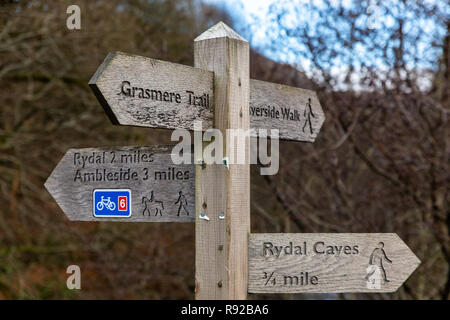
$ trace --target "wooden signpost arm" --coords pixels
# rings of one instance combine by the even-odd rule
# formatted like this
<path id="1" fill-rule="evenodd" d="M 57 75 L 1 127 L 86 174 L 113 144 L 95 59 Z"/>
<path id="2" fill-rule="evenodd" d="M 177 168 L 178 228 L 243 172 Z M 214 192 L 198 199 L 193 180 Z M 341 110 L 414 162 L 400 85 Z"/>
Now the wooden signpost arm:
<path id="1" fill-rule="evenodd" d="M 196 275 L 196 299 L 246 299 L 248 278 L 248 235 L 250 231 L 250 195 L 249 148 L 247 137 L 245 147 L 236 152 L 245 152 L 247 164 L 229 164 L 229 168 L 221 164 L 203 165 L 195 164 L 196 188 L 195 192 L 196 210 Z M 195 67 L 214 72 L 214 127 L 222 131 L 224 137 L 224 157 L 229 155 L 230 138 L 226 133 L 227 129 L 242 129 L 247 131 L 249 127 L 249 43 L 221 21 L 195 39 L 194 50 Z M 199 218 L 203 213 L 209 220 Z"/>

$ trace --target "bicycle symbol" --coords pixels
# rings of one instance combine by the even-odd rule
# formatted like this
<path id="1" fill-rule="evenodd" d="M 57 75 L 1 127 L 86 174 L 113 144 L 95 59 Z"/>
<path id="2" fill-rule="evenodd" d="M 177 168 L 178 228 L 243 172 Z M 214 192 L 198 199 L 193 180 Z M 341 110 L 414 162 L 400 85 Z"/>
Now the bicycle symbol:
<path id="1" fill-rule="evenodd" d="M 115 203 L 110 200 L 110 197 L 107 197 L 105 200 L 103 195 L 102 197 L 101 195 L 101 200 L 98 202 L 97 203 L 96 208 L 97 206 L 97 210 L 101 211 L 106 207 L 108 210 L 113 211 L 115 210 Z"/>

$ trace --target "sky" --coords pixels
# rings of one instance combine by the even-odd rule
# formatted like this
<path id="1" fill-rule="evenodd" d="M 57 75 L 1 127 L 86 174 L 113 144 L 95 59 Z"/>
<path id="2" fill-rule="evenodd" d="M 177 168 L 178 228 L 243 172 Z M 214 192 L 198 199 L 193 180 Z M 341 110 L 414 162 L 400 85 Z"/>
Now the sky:
<path id="1" fill-rule="evenodd" d="M 226 11 L 232 15 L 235 31 L 236 31 L 247 40 L 248 40 L 253 48 L 270 58 L 276 61 L 294 64 L 299 62 L 293 57 L 281 52 L 276 53 L 265 50 L 268 41 L 270 41 L 266 35 L 267 27 L 267 23 L 260 23 L 267 18 L 270 6 L 275 0 L 203 0 L 203 2 L 215 5 L 226 10 Z M 306 2 L 309 0 L 299 0 Z"/>
<path id="2" fill-rule="evenodd" d="M 252 37 L 251 41 L 257 43 L 261 43 L 264 39 L 264 34 L 265 30 L 261 28 L 254 30 L 250 35 L 249 30 L 246 30 L 246 25 L 255 25 L 255 21 L 263 19 L 268 12 L 270 4 L 272 4 L 274 0 L 204 0 L 204 2 L 216 5 L 224 8 L 234 16 L 237 31 L 244 36 Z"/>
<path id="3" fill-rule="evenodd" d="M 285 42 L 285 46 L 276 50 L 268 49 L 270 44 L 276 42 L 279 36 L 276 25 L 271 24 L 268 13 L 270 6 L 277 0 L 203 0 L 204 2 L 224 8 L 232 16 L 235 30 L 249 41 L 252 47 L 273 60 L 291 64 L 296 66 L 307 74 L 311 72 L 311 58 L 297 54 L 302 50 L 296 50 L 299 44 L 293 39 L 289 42 Z M 431 19 L 416 20 L 413 11 L 407 6 L 419 0 L 407 0 L 406 7 L 398 6 L 392 6 L 392 12 L 410 18 L 410 27 L 411 33 L 422 34 L 424 43 L 415 42 L 419 44 L 418 48 L 430 48 L 429 42 L 432 37 L 427 38 L 427 34 L 431 34 L 436 30 L 436 26 Z M 290 13 L 288 24 L 295 25 L 306 24 L 314 26 L 314 17 L 307 11 L 310 4 L 320 8 L 323 4 L 323 0 L 297 0 L 287 3 L 286 8 L 293 7 L 300 8 L 305 14 L 300 17 Z M 382 23 L 386 26 L 393 26 L 395 19 L 377 9 L 377 5 L 381 0 L 365 0 L 372 9 L 374 20 L 374 28 L 378 27 L 379 38 L 383 38 L 383 29 L 378 26 Z M 365 62 L 372 61 L 375 66 L 382 70 L 390 69 L 385 65 L 377 64 L 375 54 L 358 42 L 352 52 L 347 52 L 347 56 L 359 54 L 359 59 L 365 59 Z M 432 61 L 427 65 L 418 63 L 419 68 L 426 69 L 436 67 L 435 58 L 436 52 L 423 51 L 423 61 Z M 420 0 L 427 4 L 435 4 L 441 7 L 441 11 L 450 18 L 450 4 L 445 0 Z M 338 57 L 332 64 L 332 68 L 336 74 L 342 73 L 343 68 L 347 67 L 345 60 Z M 357 0 L 331 0 L 331 2 L 342 3 L 346 8 L 351 8 Z M 389 1 L 383 0 L 383 5 L 389 5 Z M 445 36 L 445 29 L 440 33 Z M 272 28 L 272 33 L 266 33 Z"/>

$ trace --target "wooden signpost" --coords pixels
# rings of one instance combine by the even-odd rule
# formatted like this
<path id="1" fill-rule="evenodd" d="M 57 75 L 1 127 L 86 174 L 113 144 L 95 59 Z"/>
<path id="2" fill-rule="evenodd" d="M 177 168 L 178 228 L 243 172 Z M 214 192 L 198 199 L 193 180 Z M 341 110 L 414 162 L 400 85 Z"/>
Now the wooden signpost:
<path id="1" fill-rule="evenodd" d="M 420 262 L 395 234 L 250 234 L 250 177 L 249 162 L 242 164 L 206 164 L 202 156 L 189 164 L 173 165 L 170 146 L 147 147 L 111 147 L 68 150 L 44 185 L 71 221 L 195 222 L 196 265 L 195 284 L 196 299 L 246 299 L 248 292 L 386 292 L 396 290 L 417 266 Z M 249 79 L 249 43 L 225 24 L 220 22 L 196 38 L 194 44 L 195 67 L 186 66 L 118 52 L 109 54 L 88 83 L 114 124 L 162 128 L 195 130 L 194 121 L 202 121 L 202 130 L 219 129 L 224 138 L 223 155 L 227 157 L 232 141 L 226 130 L 233 129 L 252 130 L 252 135 L 265 135 L 258 130 L 278 129 L 280 139 L 313 142 L 326 118 L 314 91 Z M 249 159 L 249 136 L 241 151 Z"/>

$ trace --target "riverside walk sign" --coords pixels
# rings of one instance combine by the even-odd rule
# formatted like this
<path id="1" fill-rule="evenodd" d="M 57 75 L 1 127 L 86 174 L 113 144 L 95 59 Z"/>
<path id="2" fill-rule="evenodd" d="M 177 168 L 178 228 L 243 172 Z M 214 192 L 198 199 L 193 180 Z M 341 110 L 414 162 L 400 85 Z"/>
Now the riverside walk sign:
<path id="1" fill-rule="evenodd" d="M 218 129 L 225 137 L 223 163 L 208 164 L 203 154 L 186 164 L 175 164 L 173 156 L 177 152 L 170 146 L 134 147 L 105 147 L 68 150 L 45 183 L 47 189 L 70 220 L 78 221 L 153 222 L 195 222 L 195 299 L 247 299 L 247 292 L 281 293 L 286 292 L 389 292 L 396 290 L 416 268 L 420 262 L 396 234 L 250 234 L 250 163 L 235 163 L 226 161 L 233 137 L 227 134 L 229 130 L 242 130 L 265 139 L 264 130 L 279 129 L 279 139 L 314 142 L 325 119 L 315 91 L 249 79 L 249 43 L 221 21 L 194 40 L 194 67 L 187 66 L 119 52 L 109 53 L 88 84 L 114 124 L 160 128 L 194 130 L 194 140 L 199 131 L 196 122 L 201 120 L 201 130 Z M 249 144 L 245 143 L 239 151 L 246 157 L 251 154 Z"/>

